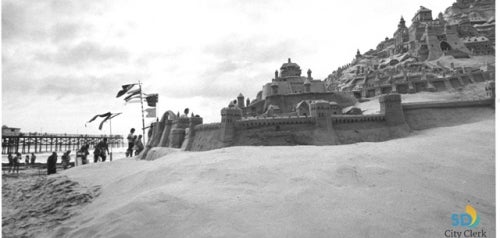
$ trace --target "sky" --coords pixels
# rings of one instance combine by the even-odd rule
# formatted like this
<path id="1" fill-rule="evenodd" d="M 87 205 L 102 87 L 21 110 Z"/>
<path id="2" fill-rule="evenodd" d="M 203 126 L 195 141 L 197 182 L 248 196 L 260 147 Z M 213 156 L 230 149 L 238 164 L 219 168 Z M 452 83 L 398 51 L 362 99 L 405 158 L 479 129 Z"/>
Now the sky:
<path id="1" fill-rule="evenodd" d="M 19 128 L 24 132 L 99 134 L 110 134 L 109 122 L 99 131 L 97 122 L 84 125 L 94 115 L 108 112 L 123 113 L 112 120 L 112 133 L 126 135 L 131 127 L 142 129 L 140 104 L 125 104 L 123 99 L 115 97 L 122 85 L 142 81 L 144 93 L 158 93 L 157 117 L 169 110 L 182 112 L 186 108 L 203 117 L 205 123 L 220 121 L 220 110 L 241 93 L 252 100 L 265 83 L 270 82 L 278 68 L 290 58 L 301 66 L 303 74 L 311 68 L 313 78 L 323 80 L 335 69 L 353 60 L 357 48 L 363 53 L 373 48 L 386 37 L 392 37 L 402 15 L 408 24 L 420 5 L 432 9 L 434 18 L 452 4 L 454 0 L 352 0 L 348 1 L 290 0 L 193 0 L 171 1 L 133 0 L 2 0 L 2 125 Z M 156 119 L 146 117 L 146 126 Z"/>

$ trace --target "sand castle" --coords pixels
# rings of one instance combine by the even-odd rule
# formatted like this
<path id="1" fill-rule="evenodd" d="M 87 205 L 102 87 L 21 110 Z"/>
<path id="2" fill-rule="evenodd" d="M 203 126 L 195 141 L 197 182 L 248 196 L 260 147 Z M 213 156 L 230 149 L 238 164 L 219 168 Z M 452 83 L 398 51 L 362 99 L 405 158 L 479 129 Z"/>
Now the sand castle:
<path id="1" fill-rule="evenodd" d="M 387 37 L 374 48 L 362 54 L 358 51 L 352 61 L 334 71 L 325 79 L 328 89 L 333 91 L 352 92 L 356 98 L 368 98 L 394 91 L 401 93 L 413 93 L 423 91 L 441 91 L 461 87 L 469 83 L 494 79 L 495 29 L 494 1 L 488 0 L 479 1 L 459 0 L 443 13 L 439 13 L 437 18 L 433 19 L 431 10 L 422 6 L 415 14 L 408 28 L 406 22 L 402 16 L 392 38 Z M 454 64 L 455 59 L 462 63 L 459 67 Z M 478 67 L 478 61 L 482 66 Z"/>
<path id="2" fill-rule="evenodd" d="M 220 111 L 221 119 L 218 123 L 203 124 L 203 118 L 197 116 L 177 115 L 170 111 L 165 112 L 160 120 L 151 126 L 149 142 L 142 158 L 146 156 L 148 150 L 154 147 L 163 147 L 180 148 L 187 151 L 203 151 L 231 146 L 258 145 L 334 145 L 370 141 L 383 141 L 407 136 L 411 130 L 435 127 L 437 122 L 459 120 L 461 112 L 470 108 L 484 110 L 493 110 L 495 81 L 489 81 L 485 87 L 487 99 L 467 101 L 448 101 L 413 103 L 402 103 L 401 96 L 395 88 L 389 91 L 382 91 L 379 100 L 379 113 L 364 115 L 353 115 L 349 109 L 357 100 L 353 94 L 326 90 L 322 81 L 312 79 L 309 69 L 308 77 L 301 77 L 300 67 L 289 59 L 281 68 L 281 73 L 264 86 L 255 99 L 245 105 L 244 98 L 241 94 Z"/>
<path id="3" fill-rule="evenodd" d="M 216 123 L 203 124 L 203 118 L 176 115 L 170 111 L 166 112 L 160 120 L 152 125 L 149 142 L 142 159 L 152 147 L 170 147 L 190 151 L 201 151 L 231 146 L 258 145 L 334 145 L 370 141 L 382 141 L 407 136 L 411 130 L 435 127 L 442 121 L 458 121 L 463 110 L 491 110 L 494 103 L 494 63 L 486 63 L 481 66 L 463 64 L 455 67 L 454 59 L 470 59 L 473 63 L 478 56 L 494 56 L 494 42 L 487 37 L 494 39 L 494 17 L 490 10 L 494 1 L 487 0 L 481 1 L 459 0 L 433 20 L 432 11 L 422 6 L 415 14 L 409 28 L 402 16 L 392 38 L 387 38 L 374 49 L 362 54 L 358 51 L 352 62 L 336 70 L 324 80 L 313 79 L 311 69 L 307 69 L 307 76 L 302 76 L 302 68 L 290 59 L 274 72 L 274 77 L 264 85 L 253 100 L 247 99 L 241 93 L 225 107 L 221 109 L 221 121 Z M 401 94 L 455 90 L 462 90 L 466 85 L 488 82 L 486 88 L 487 99 L 467 101 L 448 101 L 413 103 L 402 103 Z M 356 103 L 379 95 L 379 110 L 375 113 L 363 115 L 361 110 L 355 107 Z M 442 62 L 451 62 L 447 66 Z"/>

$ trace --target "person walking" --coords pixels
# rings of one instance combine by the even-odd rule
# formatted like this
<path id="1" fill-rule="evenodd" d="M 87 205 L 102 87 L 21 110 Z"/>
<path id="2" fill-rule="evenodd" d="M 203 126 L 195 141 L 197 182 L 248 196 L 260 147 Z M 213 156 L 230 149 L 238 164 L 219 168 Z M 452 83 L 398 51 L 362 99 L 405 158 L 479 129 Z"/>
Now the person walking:
<path id="1" fill-rule="evenodd" d="M 57 158 L 57 153 L 55 152 L 53 152 L 51 156 L 48 157 L 47 162 L 47 173 L 48 175 L 57 173 L 56 172 Z"/>
<path id="2" fill-rule="evenodd" d="M 29 155 L 26 155 L 25 160 L 25 165 L 27 169 L 30 163 L 30 159 Z"/>
<path id="3" fill-rule="evenodd" d="M 136 156 L 141 153 L 144 148 L 144 146 L 142 142 L 142 135 L 139 135 L 138 138 L 135 143 L 135 154 Z"/>
<path id="4" fill-rule="evenodd" d="M 77 151 L 76 157 L 81 159 L 81 165 L 88 164 L 87 155 L 89 154 L 88 150 L 89 146 L 88 144 L 84 145 Z"/>
<path id="5" fill-rule="evenodd" d="M 134 135 L 135 131 L 135 128 L 131 128 L 130 133 L 127 137 L 128 143 L 128 147 L 126 153 L 126 157 L 132 157 L 133 155 L 133 148 L 135 143 L 135 139 Z"/>
<path id="6" fill-rule="evenodd" d="M 8 154 L 9 168 L 8 172 L 10 173 L 13 169 L 14 165 L 14 159 L 12 155 L 13 154 L 9 152 Z"/>
<path id="7" fill-rule="evenodd" d="M 32 153 L 31 156 L 31 164 L 34 165 L 36 160 L 36 157 L 34 153 Z"/>
<path id="8" fill-rule="evenodd" d="M 16 153 L 16 155 L 13 159 L 14 164 L 14 168 L 13 173 L 15 170 L 18 175 L 19 171 L 20 162 L 22 158 L 21 153 L 17 152 L 19 153 Z"/>
<path id="9" fill-rule="evenodd" d="M 109 151 L 107 142 L 107 138 L 103 138 L 95 147 L 94 154 L 94 163 L 97 163 L 100 156 L 101 159 L 102 157 L 102 162 L 106 161 L 106 157 L 107 153 L 109 156 Z"/>
<path id="10" fill-rule="evenodd" d="M 70 159 L 70 155 L 71 151 L 69 150 L 65 152 L 62 157 L 62 161 L 63 169 L 67 169 L 69 167 Z"/>

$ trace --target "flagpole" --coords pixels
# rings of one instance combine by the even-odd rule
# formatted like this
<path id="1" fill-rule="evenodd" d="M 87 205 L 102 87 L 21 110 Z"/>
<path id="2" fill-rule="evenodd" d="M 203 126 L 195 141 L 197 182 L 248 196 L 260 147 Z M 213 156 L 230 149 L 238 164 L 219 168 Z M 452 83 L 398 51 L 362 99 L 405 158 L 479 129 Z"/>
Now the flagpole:
<path id="1" fill-rule="evenodd" d="M 111 143 L 112 137 L 112 120 L 111 117 L 109 121 L 110 123 L 110 137 L 109 144 L 113 144 Z M 110 163 L 112 160 L 112 146 L 109 146 L 108 144 L 110 151 L 109 150 L 110 156 Z"/>
<path id="2" fill-rule="evenodd" d="M 147 144 L 145 142 L 145 125 L 144 114 L 143 103 L 142 90 L 141 81 L 139 80 L 138 79 L 139 83 L 139 89 L 140 97 L 141 107 L 142 123 L 143 142 L 143 144 Z"/>

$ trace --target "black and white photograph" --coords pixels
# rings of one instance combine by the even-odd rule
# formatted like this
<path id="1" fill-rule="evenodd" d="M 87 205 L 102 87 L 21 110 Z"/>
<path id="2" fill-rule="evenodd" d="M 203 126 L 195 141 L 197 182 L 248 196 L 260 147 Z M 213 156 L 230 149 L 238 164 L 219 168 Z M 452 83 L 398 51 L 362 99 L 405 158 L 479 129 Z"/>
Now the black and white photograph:
<path id="1" fill-rule="evenodd" d="M 495 68 L 495 0 L 361 0 L 341 1 L 318 0 L 1 0 L 2 75 L 1 79 L 2 147 L 2 238 L 66 238 L 203 238 L 207 237 L 284 238 L 358 237 L 363 238 L 435 238 L 496 237 Z"/>

